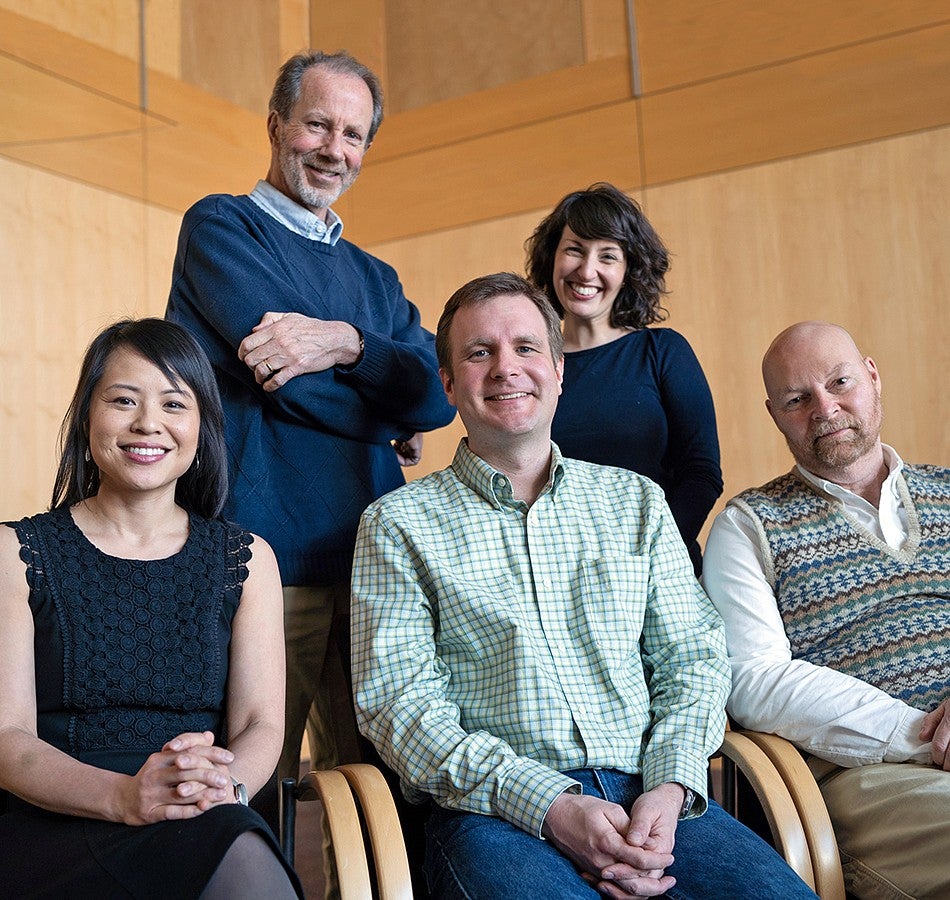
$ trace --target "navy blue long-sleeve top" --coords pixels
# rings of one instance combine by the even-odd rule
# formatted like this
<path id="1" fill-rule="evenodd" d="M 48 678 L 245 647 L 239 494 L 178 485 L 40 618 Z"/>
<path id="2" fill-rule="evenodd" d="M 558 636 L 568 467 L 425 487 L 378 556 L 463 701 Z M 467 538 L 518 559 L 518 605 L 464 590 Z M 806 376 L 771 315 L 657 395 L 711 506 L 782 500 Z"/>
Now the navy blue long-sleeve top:
<path id="1" fill-rule="evenodd" d="M 222 393 L 231 483 L 225 516 L 267 539 L 276 553 L 284 585 L 329 583 L 349 578 L 359 516 L 370 502 L 405 482 L 390 440 L 448 425 L 456 411 L 447 401 L 438 374 L 433 335 L 421 326 L 418 310 L 406 298 L 393 268 L 343 239 L 334 246 L 304 239 L 264 212 L 247 196 L 212 195 L 196 203 L 183 217 L 166 316 L 191 330 L 210 357 Z M 319 319 L 347 321 L 361 331 L 364 341 L 364 355 L 356 365 L 297 376 L 274 392 L 265 392 L 237 354 L 237 347 L 267 312 L 296 312 Z"/>
<path id="2" fill-rule="evenodd" d="M 634 331 L 602 346 L 565 354 L 563 391 L 553 423 L 552 436 L 565 456 L 629 469 L 652 479 L 662 487 L 698 574 L 701 570 L 701 554 L 697 539 L 705 520 L 723 488 L 715 413 L 710 388 L 697 358 L 685 338 L 670 328 L 651 328 Z"/>

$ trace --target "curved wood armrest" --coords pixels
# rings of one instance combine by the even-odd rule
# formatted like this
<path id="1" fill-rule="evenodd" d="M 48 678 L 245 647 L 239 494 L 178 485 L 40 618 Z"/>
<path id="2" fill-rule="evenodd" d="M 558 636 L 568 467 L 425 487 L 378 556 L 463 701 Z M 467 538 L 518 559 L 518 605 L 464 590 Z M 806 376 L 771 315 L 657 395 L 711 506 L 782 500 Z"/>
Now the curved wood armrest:
<path id="1" fill-rule="evenodd" d="M 804 829 L 796 806 L 778 771 L 765 752 L 744 734 L 727 730 L 719 752 L 736 766 L 752 787 L 765 814 L 777 849 L 796 873 L 811 887 L 815 889 L 815 877 L 809 848 Z"/>
<path id="2" fill-rule="evenodd" d="M 341 900 L 363 900 L 372 896 L 371 881 L 365 853 L 362 829 L 357 808 L 348 781 L 341 772 L 335 770 L 311 771 L 301 780 L 297 795 L 300 800 L 319 799 L 323 806 L 324 816 L 329 827 L 332 846 L 338 874 Z"/>
<path id="3" fill-rule="evenodd" d="M 776 735 L 749 731 L 740 732 L 763 750 L 780 774 L 795 804 L 809 845 L 816 882 L 816 891 L 823 900 L 844 900 L 846 896 L 836 839 L 826 806 L 814 777 L 798 750 L 790 742 Z"/>
<path id="4" fill-rule="evenodd" d="M 411 879 L 407 856 L 398 814 L 390 788 L 379 769 L 368 764 L 349 764 L 339 766 L 337 770 L 342 773 L 359 800 L 373 852 L 380 900 L 412 900 Z"/>

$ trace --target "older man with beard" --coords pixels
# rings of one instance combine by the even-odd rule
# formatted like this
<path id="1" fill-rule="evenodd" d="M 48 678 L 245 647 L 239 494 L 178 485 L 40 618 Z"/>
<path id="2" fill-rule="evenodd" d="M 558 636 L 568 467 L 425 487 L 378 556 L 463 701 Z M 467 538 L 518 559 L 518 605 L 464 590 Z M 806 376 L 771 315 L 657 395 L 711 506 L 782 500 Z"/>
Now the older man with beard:
<path id="1" fill-rule="evenodd" d="M 873 359 L 863 356 L 846 330 L 824 322 L 803 322 L 786 329 L 773 341 L 762 364 L 769 413 L 784 436 L 797 464 L 791 472 L 733 499 L 715 521 L 705 549 L 703 584 L 725 621 L 734 685 L 728 709 L 741 726 L 784 735 L 808 755 L 835 827 L 849 891 L 860 898 L 950 898 L 950 469 L 905 463 L 881 439 L 881 379 Z"/>
<path id="2" fill-rule="evenodd" d="M 296 55 L 283 64 L 274 86 L 267 123 L 271 152 L 269 171 L 247 196 L 213 195 L 196 202 L 183 219 L 166 316 L 191 330 L 210 356 L 219 382 L 226 418 L 231 487 L 225 515 L 264 536 L 277 554 L 283 584 L 287 651 L 286 734 L 279 769 L 283 776 L 297 775 L 304 724 L 310 711 L 311 750 L 317 764 L 330 765 L 359 756 L 349 688 L 349 577 L 359 515 L 371 501 L 404 483 L 399 464 L 417 463 L 421 443 L 415 434 L 448 424 L 455 415 L 441 388 L 432 335 L 421 327 L 418 310 L 406 299 L 394 269 L 342 238 L 343 223 L 330 206 L 353 184 L 382 119 L 382 94 L 377 76 L 348 54 L 313 51 Z"/>

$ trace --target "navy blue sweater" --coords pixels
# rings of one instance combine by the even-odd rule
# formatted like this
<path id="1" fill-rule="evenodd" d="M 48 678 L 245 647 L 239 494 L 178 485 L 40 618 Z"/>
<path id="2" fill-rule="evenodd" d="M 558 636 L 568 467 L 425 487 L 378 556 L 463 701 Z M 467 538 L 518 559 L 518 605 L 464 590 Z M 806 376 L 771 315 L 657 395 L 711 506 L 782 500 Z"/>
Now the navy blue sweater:
<path id="1" fill-rule="evenodd" d="M 447 425 L 455 416 L 440 384 L 432 334 L 421 327 L 418 311 L 405 297 L 394 269 L 343 239 L 334 246 L 314 242 L 292 232 L 256 206 L 247 196 L 212 195 L 196 203 L 185 215 L 181 229 L 166 317 L 183 325 L 195 335 L 208 354 L 216 373 L 224 405 L 231 485 L 225 516 L 266 538 L 276 553 L 284 585 L 328 583 L 348 579 L 359 517 L 368 503 L 405 482 L 390 440 Z M 349 322 L 364 334 L 364 355 L 357 365 L 298 376 L 274 392 L 265 392 L 236 353 L 239 345 L 267 311 L 300 313 L 316 318 Z"/>
<path id="2" fill-rule="evenodd" d="M 651 478 L 662 487 L 698 574 L 701 569 L 701 556 L 697 538 L 705 520 L 723 489 L 715 414 L 710 389 L 697 359 L 685 338 L 669 328 L 640 329 L 602 346 L 565 354 L 563 389 L 552 427 L 552 436 L 565 456 L 628 469 Z"/>

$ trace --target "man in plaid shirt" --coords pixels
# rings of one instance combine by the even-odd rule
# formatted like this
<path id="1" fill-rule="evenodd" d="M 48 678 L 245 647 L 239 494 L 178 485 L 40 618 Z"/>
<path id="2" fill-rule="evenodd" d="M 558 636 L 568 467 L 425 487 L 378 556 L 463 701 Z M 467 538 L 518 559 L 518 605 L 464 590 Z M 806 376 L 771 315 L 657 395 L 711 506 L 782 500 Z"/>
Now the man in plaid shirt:
<path id="1" fill-rule="evenodd" d="M 436 345 L 443 385 L 468 430 L 450 467 L 389 494 L 369 507 L 361 520 L 353 573 L 352 638 L 355 701 L 360 728 L 400 777 L 409 800 L 430 802 L 425 872 L 435 897 L 556 898 L 658 896 L 710 898 L 815 897 L 776 853 L 706 798 L 708 756 L 721 744 L 730 680 L 721 620 L 701 589 L 659 486 L 634 473 L 563 458 L 549 437 L 564 370 L 559 320 L 545 297 L 516 275 L 502 274 L 475 279 L 452 295 L 439 322 Z"/>

